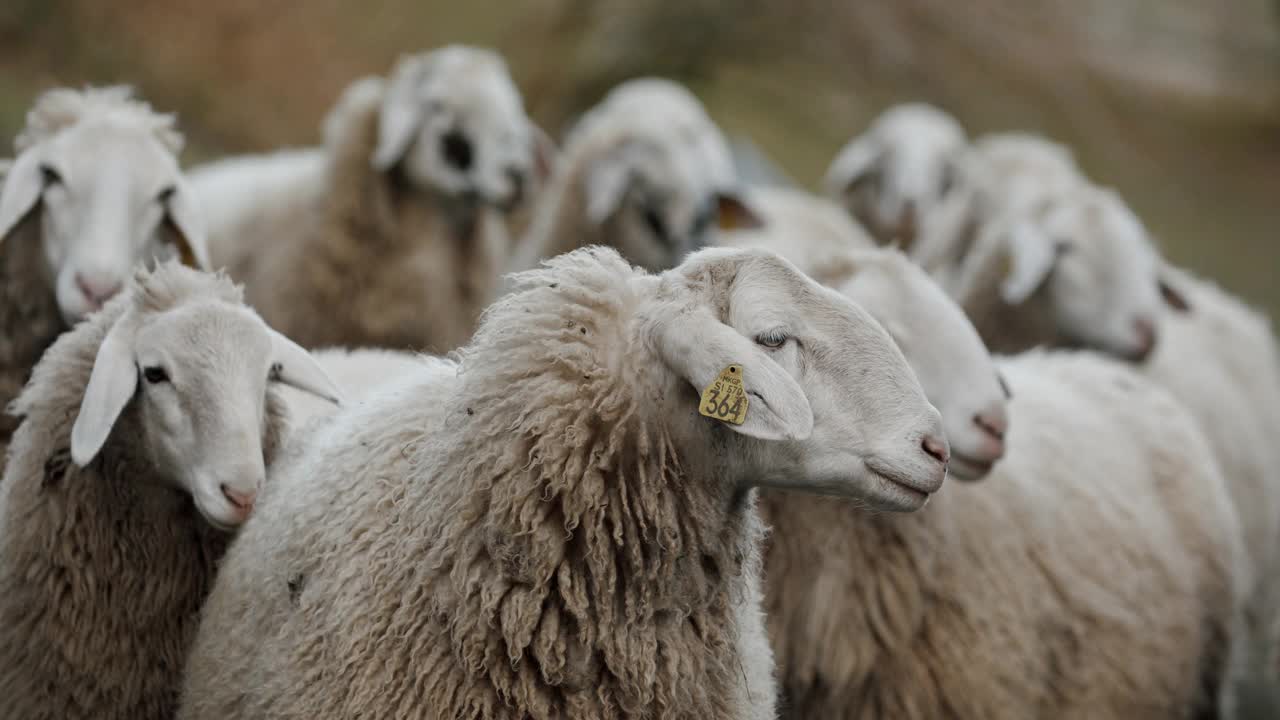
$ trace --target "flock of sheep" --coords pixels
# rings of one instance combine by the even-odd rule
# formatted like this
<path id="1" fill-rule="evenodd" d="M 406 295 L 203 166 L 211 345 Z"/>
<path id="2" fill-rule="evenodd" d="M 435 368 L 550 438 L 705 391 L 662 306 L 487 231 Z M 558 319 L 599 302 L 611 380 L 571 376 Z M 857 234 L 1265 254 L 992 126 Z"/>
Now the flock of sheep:
<path id="1" fill-rule="evenodd" d="M 660 78 L 626 81 L 583 116 L 559 147 L 531 123 L 502 59 L 490 51 L 453 45 L 402 59 L 388 75 L 353 82 L 323 123 L 323 145 L 181 169 L 176 123 L 119 88 L 49 91 L 37 100 L 0 174 L 0 419 L 0 706 L 11 720 L 86 718 L 1091 718 L 1230 717 L 1241 681 L 1274 678 L 1280 623 L 1280 364 L 1269 321 L 1217 287 L 1168 264 L 1122 198 L 1085 177 L 1065 147 L 1013 132 L 973 139 L 946 113 L 918 103 L 890 108 L 836 156 L 819 195 L 739 175 L 723 135 L 691 93 Z"/>

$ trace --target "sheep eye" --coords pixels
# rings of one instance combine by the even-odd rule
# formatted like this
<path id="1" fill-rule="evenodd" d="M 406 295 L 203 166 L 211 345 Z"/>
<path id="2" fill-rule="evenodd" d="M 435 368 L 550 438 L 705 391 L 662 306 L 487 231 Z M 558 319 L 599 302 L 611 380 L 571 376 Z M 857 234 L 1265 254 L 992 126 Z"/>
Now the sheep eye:
<path id="1" fill-rule="evenodd" d="M 665 225 L 662 218 L 654 208 L 650 207 L 645 207 L 643 211 L 643 219 L 649 229 L 655 236 L 664 241 L 668 238 Z"/>
<path id="2" fill-rule="evenodd" d="M 997 381 L 1006 400 L 1012 399 L 1012 392 L 1006 380 L 1002 374 L 997 373 Z"/>
<path id="3" fill-rule="evenodd" d="M 939 197 L 944 197 L 949 194 L 955 184 L 955 168 L 949 163 L 945 163 L 942 168 L 939 187 Z"/>
<path id="4" fill-rule="evenodd" d="M 143 375 L 147 382 L 153 384 L 157 384 L 170 381 L 167 373 L 162 367 L 156 366 L 151 366 L 143 369 Z"/>
<path id="5" fill-rule="evenodd" d="M 48 164 L 40 164 L 40 170 L 45 186 L 59 184 L 63 184 L 63 179 L 60 173 Z"/>
<path id="6" fill-rule="evenodd" d="M 789 339 L 785 332 L 778 330 L 772 330 L 757 335 L 756 342 L 764 347 L 776 349 L 782 347 Z"/>
<path id="7" fill-rule="evenodd" d="M 176 186 L 167 186 L 160 190 L 156 197 L 157 202 L 163 205 L 167 204 L 176 191 Z"/>
<path id="8" fill-rule="evenodd" d="M 466 171 L 471 167 L 473 160 L 473 152 L 471 144 L 463 134 L 456 129 L 448 131 L 441 139 L 441 153 L 448 164 L 459 170 Z"/>

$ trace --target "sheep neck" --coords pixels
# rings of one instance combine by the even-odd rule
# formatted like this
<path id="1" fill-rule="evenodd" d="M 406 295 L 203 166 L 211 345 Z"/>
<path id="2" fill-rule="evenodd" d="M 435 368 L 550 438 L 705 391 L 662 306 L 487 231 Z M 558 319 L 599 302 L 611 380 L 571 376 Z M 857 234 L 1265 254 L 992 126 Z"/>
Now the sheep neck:
<path id="1" fill-rule="evenodd" d="M 877 672 L 892 672 L 895 663 L 912 656 L 913 648 L 933 599 L 928 580 L 935 575 L 938 536 L 948 519 L 945 509 L 932 502 L 926 510 L 906 515 L 872 512 L 847 500 L 767 490 L 761 496 L 762 515 L 771 528 L 765 549 L 765 609 L 784 699 L 781 704 L 795 717 L 841 717 L 870 699 Z"/>

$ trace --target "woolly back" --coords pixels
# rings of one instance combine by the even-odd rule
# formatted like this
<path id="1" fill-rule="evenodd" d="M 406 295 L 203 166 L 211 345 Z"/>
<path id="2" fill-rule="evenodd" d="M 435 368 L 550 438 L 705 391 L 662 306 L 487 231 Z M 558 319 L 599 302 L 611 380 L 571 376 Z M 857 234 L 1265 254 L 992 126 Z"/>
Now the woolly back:
<path id="1" fill-rule="evenodd" d="M 760 527 L 751 502 L 732 505 L 712 479 L 689 476 L 690 452 L 704 452 L 673 436 L 657 409 L 665 371 L 635 337 L 631 318 L 649 281 L 609 249 L 591 247 L 558 257 L 540 269 L 517 275 L 514 292 L 490 307 L 471 345 L 460 353 L 459 392 L 450 416 L 462 419 L 446 442 L 435 486 L 465 485 L 428 555 L 428 566 L 448 568 L 456 604 L 448 606 L 456 652 L 470 667 L 483 669 L 500 694 L 540 717 L 724 717 L 729 713 L 730 687 L 741 680 L 731 605 L 742 596 L 744 567 L 753 561 Z M 536 697 L 517 677 L 536 674 L 546 681 Z M 509 663 L 485 660 L 498 641 Z"/>

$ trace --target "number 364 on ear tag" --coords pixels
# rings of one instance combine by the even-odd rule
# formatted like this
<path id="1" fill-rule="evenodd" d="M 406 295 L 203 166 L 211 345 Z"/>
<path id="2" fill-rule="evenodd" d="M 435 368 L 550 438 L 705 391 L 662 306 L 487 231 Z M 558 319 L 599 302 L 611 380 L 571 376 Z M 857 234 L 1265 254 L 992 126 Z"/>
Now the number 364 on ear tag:
<path id="1" fill-rule="evenodd" d="M 699 409 L 701 415 L 738 425 L 744 424 L 747 413 L 749 401 L 743 386 L 743 372 L 741 366 L 734 364 L 721 371 L 717 377 L 702 393 Z"/>

